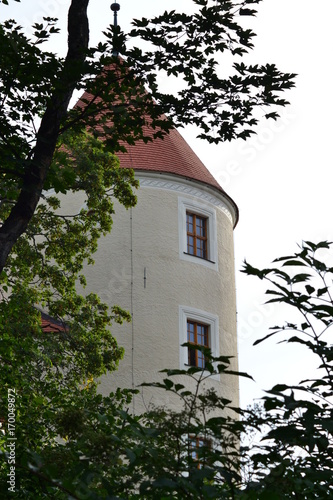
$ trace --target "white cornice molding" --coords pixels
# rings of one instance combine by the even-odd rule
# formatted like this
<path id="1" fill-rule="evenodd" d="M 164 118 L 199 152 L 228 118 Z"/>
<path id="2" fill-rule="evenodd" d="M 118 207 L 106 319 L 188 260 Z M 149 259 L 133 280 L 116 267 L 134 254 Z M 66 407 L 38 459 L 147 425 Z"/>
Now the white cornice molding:
<path id="1" fill-rule="evenodd" d="M 220 210 L 226 215 L 233 226 L 236 224 L 237 216 L 233 207 L 227 198 L 223 196 L 223 193 L 217 195 L 208 186 L 199 184 L 197 181 L 191 181 L 186 179 L 180 178 L 175 179 L 175 177 L 171 175 L 149 172 L 136 173 L 136 177 L 139 181 L 141 188 L 151 188 L 167 190 L 192 196 L 198 198 L 203 201 L 211 204 L 215 207 Z"/>

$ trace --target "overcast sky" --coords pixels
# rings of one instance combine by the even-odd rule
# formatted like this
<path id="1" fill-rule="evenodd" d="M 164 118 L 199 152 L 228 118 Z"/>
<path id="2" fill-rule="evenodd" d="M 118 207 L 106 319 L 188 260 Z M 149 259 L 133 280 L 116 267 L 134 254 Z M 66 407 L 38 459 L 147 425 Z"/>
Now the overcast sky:
<path id="1" fill-rule="evenodd" d="M 287 97 L 292 104 L 283 110 L 279 122 L 264 121 L 258 126 L 258 135 L 246 142 L 242 141 L 213 146 L 195 139 L 195 131 L 188 129 L 181 132 L 201 159 L 239 206 L 240 220 L 235 232 L 236 273 L 238 306 L 240 368 L 252 374 L 258 383 L 241 383 L 241 402 L 247 404 L 260 394 L 260 388 L 269 388 L 274 382 L 296 381 L 305 374 L 310 362 L 305 351 L 288 346 L 287 350 L 273 340 L 256 347 L 252 347 L 254 340 L 266 334 L 268 327 L 289 318 L 279 307 L 264 305 L 265 285 L 241 274 L 239 270 L 245 257 L 254 266 L 267 267 L 274 258 L 297 250 L 296 244 L 304 240 L 318 241 L 324 239 L 333 240 L 332 216 L 333 212 L 332 183 L 332 87 L 333 73 L 331 60 L 333 51 L 332 32 L 333 0 L 263 0 L 257 18 L 251 18 L 249 24 L 257 35 L 251 61 L 258 63 L 276 63 L 281 71 L 298 73 L 296 89 L 289 91 Z M 12 0 L 10 7 L 0 5 L 0 19 L 12 17 L 19 18 L 22 24 L 27 25 L 40 20 L 43 15 L 61 17 L 64 29 L 69 0 L 23 0 L 20 5 Z M 156 14 L 168 8 L 190 8 L 190 0 L 118 0 L 121 5 L 118 22 L 125 30 L 129 25 L 131 18 Z M 111 0 L 91 0 L 90 7 L 92 43 L 100 40 L 100 33 L 112 19 L 110 8 Z"/>
<path id="2" fill-rule="evenodd" d="M 258 382 L 256 388 L 269 388 L 273 382 L 297 382 L 306 375 L 311 362 L 306 351 L 289 345 L 285 348 L 276 345 L 275 339 L 256 347 L 252 347 L 253 341 L 265 334 L 268 328 L 289 319 L 288 313 L 277 306 L 263 306 L 263 294 L 266 289 L 266 284 L 237 272 L 244 258 L 257 267 L 267 267 L 274 258 L 292 253 L 297 250 L 296 244 L 304 240 L 318 241 L 333 238 L 332 218 L 333 210 L 332 183 L 332 130 L 331 119 L 333 110 L 331 85 L 333 76 L 331 58 L 333 46 L 332 33 L 333 4 L 331 0 L 265 0 L 260 8 L 258 17 L 253 23 L 253 30 L 257 33 L 256 46 L 252 56 L 259 62 L 276 63 L 281 71 L 297 73 L 296 88 L 288 93 L 289 107 L 282 111 L 282 118 L 278 123 L 265 121 L 258 127 L 258 135 L 249 141 L 220 146 L 222 157 L 219 165 L 214 165 L 214 172 L 217 177 L 223 173 L 225 181 L 221 183 L 238 204 L 240 211 L 240 221 L 235 233 L 236 268 L 240 365 L 242 369 L 252 374 Z M 242 383 L 241 399 L 245 404 L 253 399 L 253 383 Z M 229 165 L 237 164 L 237 174 L 227 176 Z"/>

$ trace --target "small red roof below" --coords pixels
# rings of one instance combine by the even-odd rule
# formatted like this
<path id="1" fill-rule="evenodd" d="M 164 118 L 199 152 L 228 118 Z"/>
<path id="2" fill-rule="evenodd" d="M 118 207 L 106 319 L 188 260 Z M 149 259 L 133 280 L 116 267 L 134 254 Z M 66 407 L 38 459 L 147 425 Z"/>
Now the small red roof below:
<path id="1" fill-rule="evenodd" d="M 41 324 L 43 332 L 46 333 L 65 332 L 66 328 L 62 322 L 56 320 L 50 316 L 43 312 L 41 314 Z"/>

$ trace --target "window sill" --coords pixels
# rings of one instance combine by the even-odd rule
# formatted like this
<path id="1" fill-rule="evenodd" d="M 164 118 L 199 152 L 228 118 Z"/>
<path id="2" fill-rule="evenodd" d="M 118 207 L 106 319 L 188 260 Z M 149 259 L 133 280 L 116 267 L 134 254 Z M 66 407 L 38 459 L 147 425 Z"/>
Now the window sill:
<path id="1" fill-rule="evenodd" d="M 201 371 L 200 372 L 198 371 L 195 375 L 197 376 L 199 373 L 200 377 L 202 372 L 205 377 L 209 377 L 210 380 L 220 381 L 220 375 L 217 371 L 214 373 L 213 374 L 204 368 L 196 367 L 192 365 L 187 365 L 189 364 L 184 363 L 183 367 L 186 369 L 191 368 L 197 368 Z M 214 366 L 214 363 L 213 364 Z"/>
<path id="2" fill-rule="evenodd" d="M 188 253 L 189 252 L 183 252 L 185 256 L 186 255 L 189 256 L 202 260 L 206 262 L 208 262 L 212 264 L 216 264 L 216 262 L 214 261 L 212 261 L 206 258 L 203 258 L 203 257 Z"/>

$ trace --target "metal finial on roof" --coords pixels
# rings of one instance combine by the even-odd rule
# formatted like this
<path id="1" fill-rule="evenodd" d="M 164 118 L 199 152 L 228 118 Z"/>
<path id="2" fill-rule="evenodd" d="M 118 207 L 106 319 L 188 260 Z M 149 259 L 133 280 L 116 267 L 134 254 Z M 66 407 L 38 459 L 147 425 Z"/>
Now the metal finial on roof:
<path id="1" fill-rule="evenodd" d="M 120 9 L 120 4 L 115 1 L 112 5 L 111 3 L 111 9 L 114 13 L 114 25 L 116 28 L 117 24 L 117 13 Z"/>
<path id="2" fill-rule="evenodd" d="M 119 56 L 119 52 L 117 48 L 117 25 L 118 27 L 117 18 L 117 14 L 120 9 L 120 4 L 115 1 L 110 7 L 114 14 L 114 31 L 113 50 L 113 56 Z"/>

